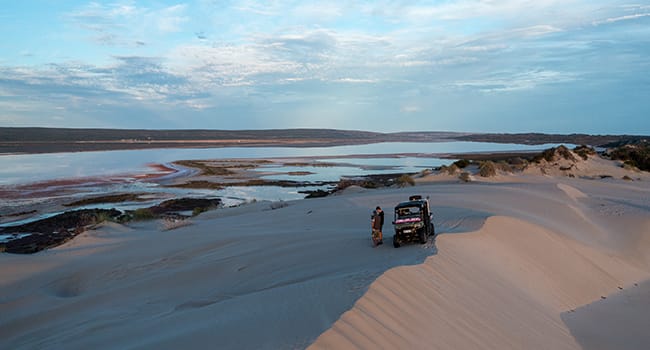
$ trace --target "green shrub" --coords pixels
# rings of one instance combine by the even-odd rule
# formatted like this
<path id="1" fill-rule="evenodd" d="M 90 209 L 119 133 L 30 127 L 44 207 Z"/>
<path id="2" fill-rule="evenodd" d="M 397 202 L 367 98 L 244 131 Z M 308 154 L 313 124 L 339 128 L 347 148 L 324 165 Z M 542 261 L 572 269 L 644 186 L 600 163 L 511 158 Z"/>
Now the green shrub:
<path id="1" fill-rule="evenodd" d="M 447 173 L 447 174 L 451 175 L 455 175 L 458 171 L 459 170 L 457 165 L 455 164 L 453 164 L 449 166 L 445 169 Z"/>
<path id="2" fill-rule="evenodd" d="M 479 175 L 482 177 L 491 177 L 496 175 L 496 167 L 493 161 L 485 161 L 480 163 L 479 168 Z"/>
<path id="3" fill-rule="evenodd" d="M 562 158 L 567 160 L 571 160 L 575 161 L 576 159 L 568 148 L 563 145 L 561 145 L 556 148 L 545 149 L 542 153 L 533 157 L 532 161 L 536 163 L 540 163 L 542 159 L 546 160 L 548 162 L 554 161 L 558 158 Z"/>
<path id="4" fill-rule="evenodd" d="M 573 151 L 580 156 L 583 160 L 587 160 L 588 159 L 590 155 L 595 155 L 596 153 L 595 149 L 585 145 L 582 145 L 575 147 Z"/>
<path id="5" fill-rule="evenodd" d="M 556 153 L 561 157 L 564 159 L 569 160 L 571 160 L 575 161 L 576 160 L 572 153 L 571 152 L 566 146 L 562 145 L 561 145 L 556 148 Z"/>
<path id="6" fill-rule="evenodd" d="M 455 164 L 451 164 L 450 166 L 445 166 L 441 167 L 441 172 L 445 172 L 449 175 L 453 175 L 457 173 L 459 171 L 459 167 Z"/>
<path id="7" fill-rule="evenodd" d="M 415 183 L 414 179 L 410 176 L 406 174 L 402 174 L 397 180 L 397 182 L 396 182 L 399 187 L 405 187 L 408 185 L 413 186 L 416 184 Z"/>
<path id="8" fill-rule="evenodd" d="M 148 208 L 140 208 L 133 211 L 133 220 L 150 220 L 155 218 L 156 217 L 154 213 Z"/>
<path id="9" fill-rule="evenodd" d="M 520 157 L 514 157 L 516 158 L 512 158 L 508 159 L 507 163 L 510 165 L 511 171 L 521 171 L 525 170 L 528 165 L 528 161 Z"/>
<path id="10" fill-rule="evenodd" d="M 337 192 L 338 191 L 346 189 L 346 188 L 351 186 L 355 184 L 350 180 L 346 179 L 340 179 L 336 187 Z"/>
<path id="11" fill-rule="evenodd" d="M 646 171 L 650 171 L 650 143 L 646 142 L 642 142 L 634 145 L 625 145 L 614 149 L 610 151 L 610 156 L 612 159 L 623 160 L 628 165 Z"/>
<path id="12" fill-rule="evenodd" d="M 501 171 L 510 173 L 513 172 L 513 167 L 505 161 L 501 161 L 495 164 L 495 165 L 497 169 Z"/>
<path id="13" fill-rule="evenodd" d="M 453 165 L 454 165 L 461 169 L 465 168 L 470 165 L 471 162 L 469 160 L 465 159 L 461 159 L 453 163 Z"/>
<path id="14" fill-rule="evenodd" d="M 114 221 L 115 218 L 113 217 L 108 213 L 104 212 L 101 212 L 97 214 L 96 221 L 97 224 L 104 222 L 107 222 Z"/>
<path id="15" fill-rule="evenodd" d="M 373 189 L 378 188 L 378 184 L 370 180 L 365 180 L 367 181 L 363 181 L 360 185 L 361 187 L 369 189 Z"/>

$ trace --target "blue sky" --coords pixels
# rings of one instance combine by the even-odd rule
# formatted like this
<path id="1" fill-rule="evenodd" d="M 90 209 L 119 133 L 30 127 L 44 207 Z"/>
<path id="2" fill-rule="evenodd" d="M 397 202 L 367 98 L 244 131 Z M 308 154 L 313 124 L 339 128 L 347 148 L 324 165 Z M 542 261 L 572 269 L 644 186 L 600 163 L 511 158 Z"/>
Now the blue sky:
<path id="1" fill-rule="evenodd" d="M 387 131 L 432 130 L 490 132 L 607 133 L 650 134 L 650 1 L 548 0 L 526 1 L 503 0 L 391 1 L 238 1 L 216 0 L 176 1 L 85 1 L 27 0 L 6 2 L 0 10 L 0 126 L 48 126 L 67 127 L 255 129 L 308 127 Z"/>

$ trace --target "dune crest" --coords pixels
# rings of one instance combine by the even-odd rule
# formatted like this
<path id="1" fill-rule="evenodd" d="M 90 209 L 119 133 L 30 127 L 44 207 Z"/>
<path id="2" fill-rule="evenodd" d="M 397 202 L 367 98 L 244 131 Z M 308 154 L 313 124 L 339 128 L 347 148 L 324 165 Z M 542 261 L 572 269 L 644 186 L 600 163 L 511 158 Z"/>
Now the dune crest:
<path id="1" fill-rule="evenodd" d="M 389 270 L 372 284 L 365 295 L 309 348 L 316 349 L 360 348 L 458 349 L 471 348 L 520 349 L 581 349 L 561 318 L 561 314 L 600 299 L 649 276 L 648 269 L 638 268 L 621 259 L 534 224 L 510 217 L 492 216 L 478 232 L 460 235 L 440 235 L 436 242 L 439 254 L 428 258 L 422 265 L 400 267 Z"/>
<path id="2" fill-rule="evenodd" d="M 564 191 L 567 195 L 575 201 L 579 199 L 585 198 L 589 197 L 584 193 L 576 188 L 566 184 L 560 183 L 558 183 L 557 186 L 560 190 Z"/>

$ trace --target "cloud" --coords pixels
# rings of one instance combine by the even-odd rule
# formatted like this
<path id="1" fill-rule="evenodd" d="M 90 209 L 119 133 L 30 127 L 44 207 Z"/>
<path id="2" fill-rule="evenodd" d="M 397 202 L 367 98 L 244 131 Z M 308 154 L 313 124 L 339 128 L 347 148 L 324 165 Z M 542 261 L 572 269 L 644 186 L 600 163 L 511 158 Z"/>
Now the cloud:
<path id="1" fill-rule="evenodd" d="M 535 26 L 530 26 L 516 29 L 512 31 L 512 33 L 520 35 L 524 37 L 534 37 L 564 31 L 557 27 L 550 25 L 533 25 Z"/>
<path id="2" fill-rule="evenodd" d="M 372 84 L 377 83 L 380 81 L 377 79 L 369 79 L 349 78 L 341 78 L 337 79 L 334 79 L 331 81 L 336 82 L 343 83 L 364 84 Z"/>
<path id="3" fill-rule="evenodd" d="M 159 30 L 164 33 L 179 32 L 183 24 L 189 21 L 188 17 L 184 15 L 187 5 L 175 5 L 169 7 L 163 8 L 157 11 L 154 11 L 147 13 L 146 17 L 151 18 L 152 21 L 157 23 Z"/>
<path id="4" fill-rule="evenodd" d="M 238 4 L 233 8 L 239 11 L 265 16 L 274 16 L 278 15 L 282 13 L 282 6 L 281 2 L 273 2 L 250 0 L 242 0 L 236 3 Z"/>
<path id="5" fill-rule="evenodd" d="M 315 30 L 299 34 L 291 33 L 269 36 L 260 37 L 257 41 L 261 48 L 281 57 L 303 62 L 317 62 L 328 58 L 326 56 L 336 50 L 337 40 L 334 33 L 323 30 Z"/>
<path id="6" fill-rule="evenodd" d="M 576 73 L 571 73 L 547 70 L 533 70 L 519 73 L 506 72 L 494 74 L 493 76 L 478 80 L 460 81 L 455 83 L 454 85 L 461 88 L 475 89 L 485 93 L 498 93 L 533 89 L 541 85 L 567 83 L 577 80 Z"/>
<path id="7" fill-rule="evenodd" d="M 403 106 L 400 110 L 404 113 L 416 113 L 421 111 L 421 108 L 417 106 L 411 105 L 405 105 L 407 106 Z"/>
<path id="8" fill-rule="evenodd" d="M 601 20 L 593 21 L 592 24 L 596 26 L 599 25 L 613 23 L 623 21 L 633 20 L 645 17 L 649 17 L 650 13 L 636 13 L 638 14 L 627 15 L 609 18 L 608 18 Z"/>
<path id="9" fill-rule="evenodd" d="M 376 16 L 386 17 L 398 22 L 424 23 L 434 21 L 460 21 L 479 18 L 502 19 L 518 19 L 535 17 L 542 10 L 566 4 L 566 1 L 552 0 L 539 0 L 534 2 L 514 0 L 489 1 L 483 0 L 464 0 L 417 4 L 413 4 L 406 2 L 385 1 L 376 1 L 373 5 L 365 6 L 363 11 Z M 565 10 L 571 10 L 570 6 L 565 6 Z"/>
<path id="10" fill-rule="evenodd" d="M 618 0 L 613 2 L 577 0 L 503 1 L 472 0 L 411 2 L 387 0 L 369 2 L 317 1 L 201 0 L 197 3 L 142 2 L 118 0 L 111 2 L 93 2 L 65 14 L 63 27 L 74 27 L 78 32 L 56 33 L 67 38 L 79 38 L 79 32 L 93 41 L 57 48 L 66 54 L 44 55 L 44 49 L 19 47 L 14 56 L 0 59 L 0 95 L 11 100 L 16 115 L 54 110 L 52 106 L 67 106 L 66 114 L 110 114 L 115 111 L 125 114 L 164 115 L 171 119 L 176 115 L 214 116 L 227 114 L 267 116 L 312 114 L 318 116 L 351 113 L 363 114 L 366 108 L 380 114 L 409 113 L 432 109 L 453 113 L 472 108 L 471 98 L 490 102 L 581 86 L 607 87 L 615 82 L 647 80 L 647 28 L 637 25 L 650 15 L 647 5 L 626 5 Z M 20 57 L 19 52 L 33 53 L 35 57 Z M 49 59 L 47 64 L 29 65 Z M 404 92 L 418 91 L 413 96 Z"/>
<path id="11" fill-rule="evenodd" d="M 291 13 L 298 18 L 304 19 L 310 21 L 325 22 L 334 20 L 342 16 L 344 9 L 340 5 L 333 2 L 320 2 L 316 3 L 310 3 L 297 6 Z"/>
<path id="12" fill-rule="evenodd" d="M 144 7 L 139 7 L 117 3 L 107 4 L 93 2 L 65 15 L 68 20 L 79 27 L 92 33 L 92 40 L 100 45 L 113 46 L 138 46 L 148 40 L 142 39 L 154 35 L 172 33 L 180 31 L 183 25 L 189 21 L 189 17 L 185 15 L 188 5 L 176 5 L 151 9 Z"/>

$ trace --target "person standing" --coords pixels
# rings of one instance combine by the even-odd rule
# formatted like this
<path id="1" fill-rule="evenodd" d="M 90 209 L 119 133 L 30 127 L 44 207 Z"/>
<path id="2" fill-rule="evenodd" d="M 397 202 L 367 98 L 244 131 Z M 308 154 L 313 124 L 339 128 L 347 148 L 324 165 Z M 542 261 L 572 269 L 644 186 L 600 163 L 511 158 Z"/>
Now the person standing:
<path id="1" fill-rule="evenodd" d="M 373 213 L 371 217 L 371 221 L 372 235 L 373 245 L 376 246 L 383 244 L 383 235 L 382 231 L 384 222 L 384 215 L 383 211 L 380 206 L 377 206 Z"/>

